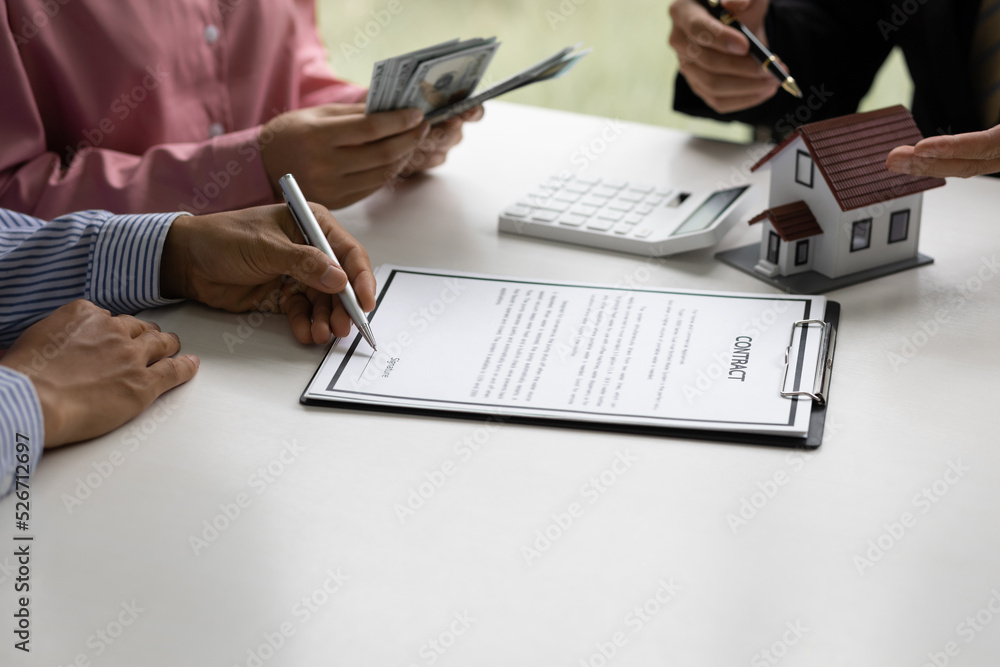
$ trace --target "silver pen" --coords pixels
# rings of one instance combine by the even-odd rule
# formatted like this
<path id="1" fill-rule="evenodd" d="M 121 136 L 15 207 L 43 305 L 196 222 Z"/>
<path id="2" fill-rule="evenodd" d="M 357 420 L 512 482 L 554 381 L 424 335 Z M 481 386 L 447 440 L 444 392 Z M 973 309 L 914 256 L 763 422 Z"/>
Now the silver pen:
<path id="1" fill-rule="evenodd" d="M 284 197 L 292 216 L 306 241 L 323 252 L 339 266 L 341 265 L 293 176 L 288 174 L 278 179 Z M 344 289 L 338 295 L 349 316 L 373 350 L 378 350 L 366 316 L 359 303 L 349 280 Z"/>

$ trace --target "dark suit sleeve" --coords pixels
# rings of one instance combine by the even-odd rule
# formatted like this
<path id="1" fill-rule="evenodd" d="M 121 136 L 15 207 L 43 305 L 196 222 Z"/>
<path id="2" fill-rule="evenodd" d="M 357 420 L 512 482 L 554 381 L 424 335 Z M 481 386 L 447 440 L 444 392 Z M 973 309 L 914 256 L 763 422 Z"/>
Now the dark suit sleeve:
<path id="1" fill-rule="evenodd" d="M 805 97 L 800 100 L 781 90 L 770 100 L 759 106 L 732 114 L 718 114 L 693 92 L 682 75 L 676 77 L 674 109 L 683 113 L 726 121 L 739 121 L 754 125 L 772 127 L 777 134 L 787 134 L 797 125 L 855 112 L 860 101 L 870 87 L 875 75 L 893 47 L 893 33 L 884 30 L 885 3 L 870 0 L 772 0 L 765 24 L 770 47 L 784 62 L 802 90 Z"/>

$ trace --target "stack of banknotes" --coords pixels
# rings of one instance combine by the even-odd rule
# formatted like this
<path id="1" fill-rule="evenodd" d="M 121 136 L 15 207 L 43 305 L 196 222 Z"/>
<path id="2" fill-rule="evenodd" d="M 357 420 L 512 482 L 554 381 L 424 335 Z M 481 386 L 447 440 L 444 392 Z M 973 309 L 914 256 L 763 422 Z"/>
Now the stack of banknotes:
<path id="1" fill-rule="evenodd" d="M 366 105 L 366 114 L 406 108 L 421 108 L 427 120 L 439 122 L 473 108 L 492 98 L 532 83 L 559 77 L 568 72 L 590 49 L 579 51 L 580 44 L 566 48 L 505 80 L 474 94 L 499 45 L 495 38 L 484 39 L 478 38 L 462 41 L 454 40 L 377 62 L 374 67 Z"/>

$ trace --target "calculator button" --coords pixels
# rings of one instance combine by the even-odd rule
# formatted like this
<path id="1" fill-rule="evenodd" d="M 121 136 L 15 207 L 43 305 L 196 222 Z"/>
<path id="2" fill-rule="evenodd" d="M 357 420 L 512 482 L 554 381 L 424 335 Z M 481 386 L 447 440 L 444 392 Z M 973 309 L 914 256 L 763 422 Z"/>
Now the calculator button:
<path id="1" fill-rule="evenodd" d="M 604 180 L 603 182 L 604 186 L 619 190 L 627 186 L 628 184 L 625 180 Z"/>
<path id="2" fill-rule="evenodd" d="M 672 189 L 662 187 L 655 190 L 656 194 L 665 197 L 671 195 L 673 191 Z"/>
<path id="3" fill-rule="evenodd" d="M 593 215 L 599 210 L 598 207 L 580 204 L 578 204 L 570 209 L 570 212 L 575 214 L 588 216 L 588 217 Z"/>
<path id="4" fill-rule="evenodd" d="M 571 182 L 563 186 L 563 190 L 580 194 L 588 192 L 591 186 L 581 183 Z"/>
<path id="5" fill-rule="evenodd" d="M 592 186 L 600 182 L 600 179 L 595 177 L 587 177 L 577 176 L 574 181 L 585 184 Z"/>
<path id="6" fill-rule="evenodd" d="M 620 235 L 624 235 L 629 233 L 632 229 L 631 225 L 625 224 L 620 224 L 613 229 L 614 233 Z"/>
<path id="7" fill-rule="evenodd" d="M 548 223 L 555 221 L 559 217 L 559 213 L 555 211 L 539 210 L 531 215 L 531 220 L 534 221 Z"/>
<path id="8" fill-rule="evenodd" d="M 587 217 L 570 213 L 565 213 L 559 219 L 559 224 L 564 226 L 577 227 L 582 226 L 588 219 Z"/>
<path id="9" fill-rule="evenodd" d="M 650 213 L 654 210 L 652 206 L 646 205 L 641 205 L 636 208 L 636 213 L 645 215 Z"/>
<path id="10" fill-rule="evenodd" d="M 636 230 L 633 236 L 637 238 L 645 238 L 651 235 L 653 231 L 652 227 L 645 226 Z"/>
<path id="11" fill-rule="evenodd" d="M 600 207 L 605 205 L 607 202 L 607 198 L 598 197 L 593 195 L 588 195 L 581 199 L 580 203 L 584 205 Z"/>
<path id="12" fill-rule="evenodd" d="M 628 192 L 623 192 L 618 196 L 622 200 L 627 201 L 635 203 L 643 201 L 645 198 L 643 194 L 635 192 L 627 191 Z"/>
<path id="13" fill-rule="evenodd" d="M 628 188 L 629 191 L 635 192 L 643 194 L 649 194 L 654 190 L 653 186 L 644 184 L 631 184 Z"/>
<path id="14" fill-rule="evenodd" d="M 646 198 L 645 203 L 652 206 L 656 206 L 662 204 L 664 200 L 664 197 L 657 195 L 652 195 Z"/>
<path id="15" fill-rule="evenodd" d="M 570 204 L 566 202 L 562 202 L 553 200 L 548 200 L 550 201 L 544 203 L 538 204 L 538 208 L 560 212 L 564 212 L 568 210 L 570 206 Z"/>
<path id="16" fill-rule="evenodd" d="M 616 196 L 618 193 L 618 189 L 608 187 L 606 183 L 604 183 L 594 188 L 591 194 L 597 196 L 605 197 L 608 198 Z"/>
<path id="17" fill-rule="evenodd" d="M 616 223 L 612 220 L 606 220 L 599 218 L 594 220 L 587 224 L 587 229 L 598 231 L 609 231 Z"/>
<path id="18" fill-rule="evenodd" d="M 562 188 L 564 184 L 562 181 L 556 180 L 550 180 L 542 183 L 538 186 L 542 189 L 549 190 L 558 190 Z"/>
<path id="19" fill-rule="evenodd" d="M 596 218 L 608 220 L 615 222 L 622 220 L 624 214 L 623 213 L 610 210 L 605 210 L 598 214 Z"/>
<path id="20" fill-rule="evenodd" d="M 610 209 L 620 211 L 631 211 L 635 206 L 635 204 L 631 202 L 619 200 L 616 200 L 609 203 L 607 207 Z"/>
<path id="21" fill-rule="evenodd" d="M 631 225 L 637 224 L 643 221 L 646 217 L 633 213 L 631 213 L 624 217 L 624 223 Z"/>
<path id="22" fill-rule="evenodd" d="M 525 217 L 529 215 L 531 211 L 529 208 L 522 206 L 515 206 L 509 208 L 504 211 L 504 215 L 511 217 Z"/>
<path id="23" fill-rule="evenodd" d="M 562 191 L 557 193 L 552 198 L 556 200 L 572 203 L 580 199 L 581 195 L 573 192 Z"/>

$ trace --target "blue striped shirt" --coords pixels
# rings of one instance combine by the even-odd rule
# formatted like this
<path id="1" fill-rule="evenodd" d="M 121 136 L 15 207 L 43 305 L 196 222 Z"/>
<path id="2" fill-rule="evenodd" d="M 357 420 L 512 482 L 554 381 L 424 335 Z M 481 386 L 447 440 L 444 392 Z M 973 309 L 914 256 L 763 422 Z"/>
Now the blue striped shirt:
<path id="1" fill-rule="evenodd" d="M 46 222 L 21 213 L 0 209 L 0 349 L 8 348 L 27 328 L 59 307 L 76 299 L 86 299 L 116 314 L 129 313 L 174 302 L 160 297 L 159 272 L 163 245 L 171 223 L 180 213 L 115 216 L 105 211 L 85 211 L 68 215 Z M 32 472 L 37 465 L 44 445 L 43 417 L 38 397 L 28 376 L 6 366 L 0 366 L 0 498 L 10 492 L 24 469 L 17 470 L 19 452 L 23 466 L 27 449 L 27 468 Z"/>

